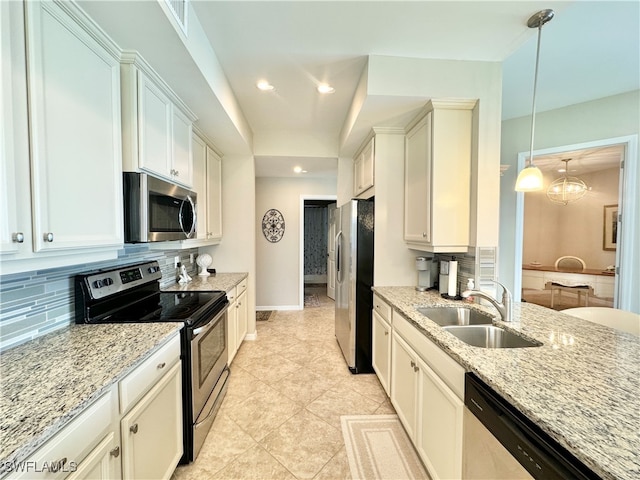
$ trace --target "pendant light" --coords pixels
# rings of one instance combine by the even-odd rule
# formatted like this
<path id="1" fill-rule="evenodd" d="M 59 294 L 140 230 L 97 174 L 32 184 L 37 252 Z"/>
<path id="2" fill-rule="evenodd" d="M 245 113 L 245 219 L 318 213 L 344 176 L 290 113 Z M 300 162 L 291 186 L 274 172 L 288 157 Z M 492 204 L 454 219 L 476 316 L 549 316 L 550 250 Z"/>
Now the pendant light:
<path id="1" fill-rule="evenodd" d="M 550 9 L 545 9 L 535 14 L 528 19 L 527 26 L 530 28 L 538 28 L 538 35 L 536 57 L 534 77 L 531 126 L 530 145 L 530 153 L 527 165 L 520 173 L 517 178 L 515 189 L 516 191 L 525 192 L 542 190 L 543 186 L 542 172 L 533 164 L 533 154 L 536 106 L 536 95 L 538 71 L 540 49 L 540 45 L 542 26 L 553 18 L 555 12 Z"/>
<path id="2" fill-rule="evenodd" d="M 557 179 L 547 188 L 547 196 L 550 201 L 554 203 L 566 205 L 571 202 L 578 200 L 584 196 L 588 188 L 584 181 L 576 177 L 569 176 L 568 162 L 572 159 L 564 159 L 561 161 L 565 162 L 564 176 Z"/>

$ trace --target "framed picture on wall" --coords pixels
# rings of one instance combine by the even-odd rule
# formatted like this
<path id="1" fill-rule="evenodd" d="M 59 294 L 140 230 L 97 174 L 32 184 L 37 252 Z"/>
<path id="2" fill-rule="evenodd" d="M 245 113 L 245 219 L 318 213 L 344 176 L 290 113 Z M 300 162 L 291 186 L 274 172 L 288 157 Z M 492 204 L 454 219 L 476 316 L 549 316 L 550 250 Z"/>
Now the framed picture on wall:
<path id="1" fill-rule="evenodd" d="M 605 205 L 604 208 L 603 237 L 603 250 L 608 251 L 615 251 L 617 244 L 617 236 L 618 204 L 614 205 Z"/>

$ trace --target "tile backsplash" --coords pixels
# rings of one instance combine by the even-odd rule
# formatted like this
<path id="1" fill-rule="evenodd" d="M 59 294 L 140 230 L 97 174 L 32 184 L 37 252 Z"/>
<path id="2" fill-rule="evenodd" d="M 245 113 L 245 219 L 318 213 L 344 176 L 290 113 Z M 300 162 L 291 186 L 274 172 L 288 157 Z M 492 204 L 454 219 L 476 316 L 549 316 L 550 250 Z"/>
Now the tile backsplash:
<path id="1" fill-rule="evenodd" d="M 83 264 L 65 267 L 0 276 L 0 352 L 75 322 L 73 277 L 77 274 L 97 269 L 137 263 L 154 260 L 159 262 L 162 272 L 161 287 L 168 286 L 176 281 L 177 271 L 174 267 L 174 256 L 180 256 L 180 262 L 186 266 L 189 273 L 197 273 L 197 266 L 189 262 L 190 254 L 197 254 L 197 248 L 177 251 L 150 250 L 147 244 L 132 244 L 119 251 L 117 260 Z"/>

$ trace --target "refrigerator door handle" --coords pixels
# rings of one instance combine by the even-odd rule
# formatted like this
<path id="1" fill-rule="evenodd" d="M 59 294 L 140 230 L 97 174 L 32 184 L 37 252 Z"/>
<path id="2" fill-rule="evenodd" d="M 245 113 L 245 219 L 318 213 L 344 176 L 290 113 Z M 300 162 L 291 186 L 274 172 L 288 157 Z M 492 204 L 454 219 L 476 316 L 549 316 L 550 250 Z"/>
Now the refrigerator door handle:
<path id="1" fill-rule="evenodd" d="M 341 263 L 341 239 L 343 232 L 339 231 L 335 237 L 336 267 L 336 280 L 338 284 L 342 283 L 341 267 L 340 269 Z"/>

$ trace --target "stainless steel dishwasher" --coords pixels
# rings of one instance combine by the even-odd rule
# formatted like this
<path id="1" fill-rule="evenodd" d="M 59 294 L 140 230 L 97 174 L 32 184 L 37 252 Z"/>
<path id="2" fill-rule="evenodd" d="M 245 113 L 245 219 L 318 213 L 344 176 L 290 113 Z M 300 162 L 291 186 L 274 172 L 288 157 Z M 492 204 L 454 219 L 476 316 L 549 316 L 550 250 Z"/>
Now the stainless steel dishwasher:
<path id="1" fill-rule="evenodd" d="M 511 405 L 472 372 L 465 375 L 465 394 L 463 456 L 463 479 L 492 479 L 496 480 L 535 479 L 545 480 L 586 479 L 601 479 L 567 450 Z"/>

